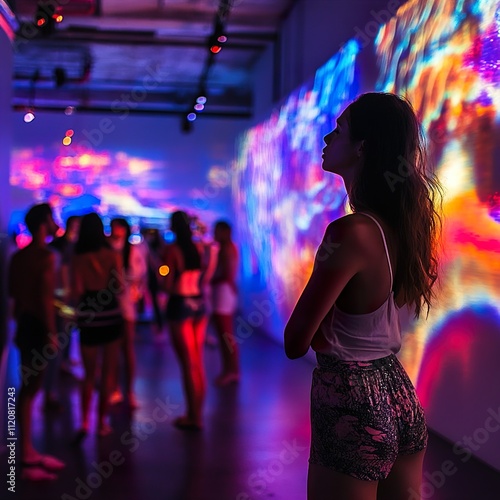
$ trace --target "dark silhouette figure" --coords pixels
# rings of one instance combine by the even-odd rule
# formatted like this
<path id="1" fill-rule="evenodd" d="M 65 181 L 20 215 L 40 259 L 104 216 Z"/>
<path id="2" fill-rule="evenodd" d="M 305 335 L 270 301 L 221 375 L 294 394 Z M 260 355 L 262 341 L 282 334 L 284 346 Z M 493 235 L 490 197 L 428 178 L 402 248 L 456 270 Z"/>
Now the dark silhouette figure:
<path id="1" fill-rule="evenodd" d="M 433 175 L 426 172 L 426 157 L 421 138 L 420 125 L 410 104 L 404 99 L 392 94 L 371 93 L 362 95 L 347 107 L 337 120 L 337 127 L 324 138 L 323 169 L 343 177 L 353 213 L 336 220 L 327 227 L 323 241 L 317 251 L 312 274 L 294 309 L 285 329 L 285 351 L 289 358 L 302 357 L 310 347 L 316 352 L 318 365 L 313 374 L 311 398 L 311 452 L 309 461 L 308 498 L 314 500 L 336 497 L 344 500 L 407 499 L 412 489 L 420 497 L 422 466 L 428 437 L 424 414 L 414 388 L 396 355 L 402 343 L 397 309 L 407 304 L 418 317 L 424 306 L 430 307 L 433 296 L 432 288 L 437 278 L 436 244 L 440 235 L 440 217 L 436 211 L 435 196 L 441 194 L 440 184 Z"/>

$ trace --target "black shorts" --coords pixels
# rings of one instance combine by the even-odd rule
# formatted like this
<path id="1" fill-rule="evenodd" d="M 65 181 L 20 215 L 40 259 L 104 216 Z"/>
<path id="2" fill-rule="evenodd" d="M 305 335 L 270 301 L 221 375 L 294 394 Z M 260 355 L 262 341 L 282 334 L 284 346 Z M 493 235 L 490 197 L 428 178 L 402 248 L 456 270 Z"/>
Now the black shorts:
<path id="1" fill-rule="evenodd" d="M 17 326 L 15 338 L 15 344 L 20 349 L 21 363 L 21 377 L 23 384 L 30 383 L 41 383 L 41 375 L 47 366 L 49 361 L 57 356 L 56 348 L 49 340 L 47 329 L 43 323 L 37 318 L 29 314 L 22 314 L 17 319 Z"/>
<path id="2" fill-rule="evenodd" d="M 171 295 L 168 300 L 166 310 L 166 319 L 170 321 L 182 321 L 191 318 L 198 319 L 206 314 L 206 308 L 205 301 L 203 296 L 189 296 Z"/>
<path id="3" fill-rule="evenodd" d="M 122 313 L 116 296 L 106 291 L 87 291 L 81 298 L 80 303 L 77 308 L 77 321 L 80 334 L 80 344 L 88 346 L 93 346 L 102 345 L 116 340 L 123 336 L 124 330 L 124 322 Z"/>

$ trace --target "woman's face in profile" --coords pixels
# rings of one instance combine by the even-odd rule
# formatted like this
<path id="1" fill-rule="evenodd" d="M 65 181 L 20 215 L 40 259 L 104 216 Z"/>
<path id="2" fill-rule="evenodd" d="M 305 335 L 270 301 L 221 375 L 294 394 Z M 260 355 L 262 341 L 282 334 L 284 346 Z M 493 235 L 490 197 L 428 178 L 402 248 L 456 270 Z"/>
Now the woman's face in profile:
<path id="1" fill-rule="evenodd" d="M 337 127 L 323 138 L 326 145 L 323 149 L 323 161 L 322 166 L 323 170 L 337 174 L 343 177 L 352 175 L 354 170 L 359 164 L 361 160 L 361 141 L 351 141 L 348 119 L 349 108 L 347 108 L 340 116 L 337 120 Z"/>

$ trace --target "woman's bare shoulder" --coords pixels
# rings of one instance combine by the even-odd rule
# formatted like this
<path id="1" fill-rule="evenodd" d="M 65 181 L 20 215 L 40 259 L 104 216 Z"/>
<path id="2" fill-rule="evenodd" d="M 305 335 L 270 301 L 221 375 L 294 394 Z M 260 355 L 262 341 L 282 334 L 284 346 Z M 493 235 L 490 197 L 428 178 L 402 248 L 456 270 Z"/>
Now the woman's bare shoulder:
<path id="1" fill-rule="evenodd" d="M 364 239 L 367 234 L 367 229 L 371 227 L 374 223 L 369 218 L 361 214 L 354 213 L 348 214 L 333 221 L 327 226 L 326 235 L 330 236 L 334 236 L 338 238 L 344 238 L 357 240 L 358 238 Z"/>

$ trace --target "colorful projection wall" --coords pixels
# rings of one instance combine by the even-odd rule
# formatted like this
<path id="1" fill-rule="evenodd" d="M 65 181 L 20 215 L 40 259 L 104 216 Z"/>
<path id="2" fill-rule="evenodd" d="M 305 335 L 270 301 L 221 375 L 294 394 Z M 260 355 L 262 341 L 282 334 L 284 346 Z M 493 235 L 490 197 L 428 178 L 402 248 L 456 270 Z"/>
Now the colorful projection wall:
<path id="1" fill-rule="evenodd" d="M 284 325 L 310 273 L 313 257 L 328 222 L 345 213 L 344 192 L 338 178 L 321 172 L 320 161 L 323 135 L 330 130 L 334 119 L 359 91 L 389 91 L 408 96 L 419 114 L 428 140 L 431 157 L 445 189 L 444 212 L 444 251 L 441 257 L 442 275 L 436 305 L 428 319 L 407 323 L 401 358 L 417 388 L 431 424 L 439 432 L 458 442 L 466 431 L 472 434 L 500 407 L 500 392 L 488 388 L 489 381 L 499 380 L 500 337 L 500 151 L 498 147 L 500 131 L 500 2 L 489 0 L 470 1 L 416 0 L 404 4 L 367 47 L 359 51 L 355 42 L 350 42 L 323 67 L 318 70 L 314 83 L 298 90 L 265 122 L 249 130 L 241 139 L 234 186 L 234 197 L 244 236 L 250 244 L 244 256 L 244 279 L 258 292 L 268 283 L 273 313 L 273 334 L 281 342 Z M 470 449 L 500 469 L 500 432 Z"/>
<path id="2" fill-rule="evenodd" d="M 270 119 L 248 131 L 241 139 L 238 158 L 234 166 L 233 185 L 234 201 L 239 218 L 247 224 L 240 224 L 240 240 L 249 243 L 242 248 L 243 278 L 256 281 L 256 286 L 265 287 L 272 283 L 274 295 L 279 296 L 279 312 L 282 319 L 287 317 L 311 271 L 314 255 L 329 221 L 343 215 L 346 196 L 341 179 L 325 175 L 321 168 L 322 137 L 331 131 L 336 118 L 345 102 L 354 98 L 358 91 L 355 64 L 360 45 L 353 40 L 317 72 L 314 82 L 303 86 L 290 96 L 282 107 L 274 112 Z"/>

